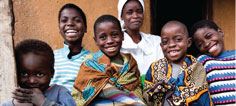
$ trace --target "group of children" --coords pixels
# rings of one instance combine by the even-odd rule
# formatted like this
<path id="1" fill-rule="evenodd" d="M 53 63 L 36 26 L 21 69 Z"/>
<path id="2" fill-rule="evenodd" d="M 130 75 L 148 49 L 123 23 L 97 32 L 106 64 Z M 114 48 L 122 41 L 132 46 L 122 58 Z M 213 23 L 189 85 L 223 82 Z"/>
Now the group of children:
<path id="1" fill-rule="evenodd" d="M 83 36 L 86 31 L 86 20 L 84 14 L 75 5 L 67 4 L 59 13 L 59 21 L 60 31 L 64 39 L 65 44 L 63 49 L 53 52 L 50 46 L 44 42 L 32 39 L 23 41 L 16 46 L 15 51 L 17 66 L 17 74 L 19 87 L 13 91 L 13 99 L 2 106 L 27 106 L 32 105 L 41 106 L 57 106 L 64 105 L 68 106 L 83 105 L 136 105 L 140 106 L 144 105 L 181 106 L 189 105 L 197 106 L 226 105 L 235 104 L 236 97 L 235 86 L 236 70 L 235 50 L 230 51 L 226 51 L 223 39 L 224 33 L 214 22 L 207 20 L 197 22 L 191 29 L 191 34 L 196 45 L 203 55 L 196 58 L 187 54 L 187 49 L 192 44 L 192 40 L 185 25 L 178 21 L 170 21 L 165 24 L 161 31 L 161 41 L 160 45 L 165 57 L 152 63 L 148 70 L 141 70 L 146 71 L 145 82 L 143 86 L 141 82 L 140 71 L 136 62 L 132 55 L 120 52 L 121 46 L 124 39 L 124 33 L 118 19 L 111 15 L 103 15 L 98 18 L 94 25 L 94 39 L 96 44 L 100 50 L 96 53 L 89 54 L 89 51 L 84 50 L 81 44 Z M 71 71 L 65 71 L 65 68 L 74 69 L 70 67 L 62 67 L 60 71 L 54 73 L 54 63 L 59 69 L 61 64 L 70 64 L 70 59 L 75 60 L 82 56 L 83 60 L 76 69 L 75 76 L 70 76 L 64 77 Z M 67 54 L 66 59 L 62 62 L 54 61 L 54 58 L 63 58 L 58 54 Z M 72 82 L 66 83 L 65 78 L 75 77 L 67 80 Z M 85 53 L 82 55 L 77 55 L 79 51 Z M 74 52 L 68 52 L 74 48 Z M 76 48 L 77 45 L 81 48 Z M 64 87 L 60 85 L 67 85 Z"/>

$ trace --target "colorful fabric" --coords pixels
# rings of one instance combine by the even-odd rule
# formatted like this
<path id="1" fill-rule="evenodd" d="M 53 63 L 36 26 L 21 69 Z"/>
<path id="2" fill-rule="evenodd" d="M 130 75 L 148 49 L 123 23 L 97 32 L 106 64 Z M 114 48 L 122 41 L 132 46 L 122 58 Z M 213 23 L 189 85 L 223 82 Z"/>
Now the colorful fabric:
<path id="1" fill-rule="evenodd" d="M 128 105 L 139 106 L 144 106 L 145 104 L 136 96 L 132 93 L 125 89 L 121 90 L 116 87 L 113 86 L 109 83 L 107 83 L 107 84 L 101 91 L 97 97 L 92 101 L 90 105 L 93 106 L 101 105 L 102 106 L 106 105 L 109 106 Z"/>
<path id="2" fill-rule="evenodd" d="M 71 90 L 73 86 L 75 80 L 78 72 L 82 63 L 84 59 L 90 52 L 87 49 L 86 51 L 83 47 L 80 53 L 71 57 L 71 59 L 68 58 L 68 56 L 70 52 L 69 46 L 65 44 L 64 43 L 64 48 L 56 50 L 54 50 L 55 63 L 54 67 L 55 71 L 54 76 L 51 81 L 50 84 L 51 85 L 58 84 L 56 85 L 61 85 L 65 86 L 71 93 Z"/>
<path id="3" fill-rule="evenodd" d="M 128 95 L 131 94 L 135 95 L 140 100 L 142 100 L 142 89 L 139 71 L 138 70 L 136 62 L 132 56 L 128 54 L 122 54 L 122 56 L 124 60 L 124 64 L 122 70 L 119 71 L 117 67 L 114 63 L 111 63 L 110 59 L 100 51 L 98 52 L 88 56 L 88 59 L 84 62 L 82 63 L 81 67 L 74 84 L 74 88 L 72 90 L 72 96 L 76 102 L 76 104 L 80 106 L 84 105 L 88 105 L 93 103 L 92 100 L 99 95 L 101 91 L 106 91 L 106 87 L 105 87 L 108 83 L 112 85 L 113 86 L 112 88 L 116 87 L 116 90 L 123 91 L 127 90 L 129 92 Z M 111 99 L 117 102 L 120 103 L 118 99 L 117 101 L 113 98 Z M 124 57 L 126 57 L 128 61 L 125 61 Z M 110 100 L 109 95 L 108 98 L 104 98 Z"/>
<path id="4" fill-rule="evenodd" d="M 130 53 L 134 58 L 137 62 L 138 68 L 140 72 L 142 78 L 143 78 L 142 82 L 144 87 L 144 81 L 145 75 L 148 69 L 152 63 L 159 59 L 164 58 L 164 56 L 161 47 L 160 48 L 161 39 L 159 36 L 151 35 L 152 34 L 147 34 L 140 32 L 141 37 L 141 41 L 137 44 L 133 42 L 132 38 L 125 32 L 124 33 L 124 41 L 123 39 L 121 51 L 123 53 Z M 150 49 L 151 48 L 153 49 Z"/>
<path id="5" fill-rule="evenodd" d="M 208 85 L 206 79 L 206 74 L 204 68 L 193 56 L 189 55 L 187 55 L 185 61 L 181 67 L 180 69 L 180 73 L 176 79 L 172 77 L 172 68 L 171 63 L 168 62 L 166 58 L 161 59 L 153 63 L 152 64 L 149 69 L 146 75 L 145 80 L 144 97 L 146 101 L 147 101 L 149 105 L 163 105 L 164 101 L 168 102 L 170 106 L 183 106 L 187 105 L 194 106 L 207 106 L 212 105 L 212 103 L 209 96 L 208 89 Z"/>
<path id="6" fill-rule="evenodd" d="M 201 55 L 198 59 L 199 62 L 203 65 L 206 70 L 207 75 L 207 79 L 209 86 L 209 90 L 211 94 L 212 102 L 213 100 L 214 105 L 224 105 L 224 106 L 236 104 L 236 61 L 236 50 L 231 50 L 233 51 L 228 51 L 224 52 L 219 56 L 216 58 L 211 57 L 206 55 Z"/>

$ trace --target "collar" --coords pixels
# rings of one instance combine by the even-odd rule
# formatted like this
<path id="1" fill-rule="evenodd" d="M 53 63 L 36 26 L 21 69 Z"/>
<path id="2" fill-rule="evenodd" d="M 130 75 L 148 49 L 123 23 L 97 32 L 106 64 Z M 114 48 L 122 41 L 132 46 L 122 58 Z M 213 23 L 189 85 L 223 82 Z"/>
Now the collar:
<path id="1" fill-rule="evenodd" d="M 141 41 L 137 44 L 133 42 L 132 38 L 125 32 L 124 33 L 124 39 L 122 43 L 122 48 L 125 49 L 141 49 L 141 52 L 142 50 L 145 54 L 149 54 L 151 53 L 156 49 L 149 49 L 152 48 L 154 45 L 152 41 L 152 40 L 151 36 L 153 35 L 142 33 L 144 32 L 140 32 L 141 37 Z"/>
<path id="2" fill-rule="evenodd" d="M 84 46 L 82 46 L 81 52 L 71 57 L 71 59 L 68 58 L 68 56 L 70 52 L 69 46 L 64 42 L 63 45 L 64 43 L 64 47 L 62 51 L 62 55 L 65 56 L 66 59 L 70 60 L 74 60 L 79 58 L 85 54 L 88 54 L 89 52 L 89 51 L 84 49 Z"/>

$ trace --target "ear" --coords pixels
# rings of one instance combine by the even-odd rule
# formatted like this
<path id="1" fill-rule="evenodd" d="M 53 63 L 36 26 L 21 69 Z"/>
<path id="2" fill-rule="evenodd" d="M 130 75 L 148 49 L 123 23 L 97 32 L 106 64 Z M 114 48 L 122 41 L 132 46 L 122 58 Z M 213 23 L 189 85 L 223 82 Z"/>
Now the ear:
<path id="1" fill-rule="evenodd" d="M 190 37 L 188 37 L 187 40 L 187 47 L 189 48 L 191 46 L 192 42 L 192 38 Z"/>
<path id="2" fill-rule="evenodd" d="M 163 45 L 161 41 L 160 45 L 162 49 L 163 47 Z"/>
<path id="3" fill-rule="evenodd" d="M 219 27 L 217 31 L 222 38 L 224 37 L 224 33 L 222 29 L 220 28 Z"/>
<path id="4" fill-rule="evenodd" d="M 96 34 L 93 38 L 95 42 L 96 46 L 97 44 Z"/>

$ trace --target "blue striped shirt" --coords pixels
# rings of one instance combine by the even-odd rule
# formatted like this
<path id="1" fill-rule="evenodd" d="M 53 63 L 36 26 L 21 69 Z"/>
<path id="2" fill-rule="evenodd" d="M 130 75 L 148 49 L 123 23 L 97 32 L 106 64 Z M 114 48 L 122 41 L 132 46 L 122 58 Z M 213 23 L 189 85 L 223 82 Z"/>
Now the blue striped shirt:
<path id="1" fill-rule="evenodd" d="M 90 53 L 89 51 L 84 49 L 84 46 L 82 49 L 80 53 L 71 57 L 71 59 L 68 58 L 68 55 L 70 52 L 68 45 L 64 44 L 64 48 L 59 49 L 55 50 L 54 49 L 55 63 L 54 67 L 55 71 L 53 78 L 51 80 L 50 85 L 55 85 L 53 84 L 62 85 L 65 87 L 71 92 L 74 82 L 77 76 L 77 74 L 84 59 Z"/>
<path id="2" fill-rule="evenodd" d="M 228 51 L 224 52 L 219 56 L 215 58 L 205 55 L 201 55 L 198 59 L 201 64 L 203 65 L 206 70 L 207 76 L 207 80 L 209 84 L 209 92 L 210 90 L 212 100 L 215 106 L 219 106 L 217 105 L 224 106 L 231 106 L 236 103 L 236 69 L 235 71 L 236 67 L 236 50 L 230 50 L 232 51 Z"/>

